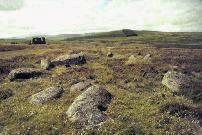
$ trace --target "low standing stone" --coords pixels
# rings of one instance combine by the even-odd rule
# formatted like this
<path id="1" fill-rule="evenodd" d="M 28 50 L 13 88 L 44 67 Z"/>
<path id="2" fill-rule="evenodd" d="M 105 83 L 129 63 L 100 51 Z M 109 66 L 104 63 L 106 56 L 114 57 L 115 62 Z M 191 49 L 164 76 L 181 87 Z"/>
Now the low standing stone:
<path id="1" fill-rule="evenodd" d="M 107 55 L 109 57 L 113 57 L 113 53 L 112 52 L 108 52 Z"/>
<path id="2" fill-rule="evenodd" d="M 48 70 L 50 67 L 51 63 L 49 59 L 42 59 L 41 62 L 41 68 L 45 70 Z"/>

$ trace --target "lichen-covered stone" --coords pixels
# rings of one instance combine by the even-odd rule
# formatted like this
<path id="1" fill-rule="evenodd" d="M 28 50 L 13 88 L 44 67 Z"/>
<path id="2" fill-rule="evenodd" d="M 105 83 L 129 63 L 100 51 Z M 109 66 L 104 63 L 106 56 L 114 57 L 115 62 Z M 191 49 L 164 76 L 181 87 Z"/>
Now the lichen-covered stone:
<path id="1" fill-rule="evenodd" d="M 192 81 L 190 77 L 184 74 L 173 71 L 168 71 L 164 76 L 162 82 L 163 86 L 164 85 L 174 92 L 186 91 L 189 92 L 187 91 L 191 88 L 192 84 Z"/>
<path id="2" fill-rule="evenodd" d="M 68 54 L 60 56 L 55 59 L 51 61 L 51 64 L 56 66 L 59 65 L 73 65 L 77 64 L 75 65 L 79 64 L 83 64 L 87 62 L 86 61 L 85 57 L 83 53 L 79 53 L 77 54 L 72 54 L 70 55 Z"/>
<path id="3" fill-rule="evenodd" d="M 108 116 L 103 112 L 106 111 L 108 106 L 112 99 L 112 95 L 104 88 L 99 86 L 92 86 L 89 88 L 79 96 L 77 97 L 69 108 L 67 112 L 66 112 L 69 118 L 72 122 L 76 122 L 80 124 L 83 127 L 93 127 L 107 120 L 108 118 Z"/>
<path id="4" fill-rule="evenodd" d="M 20 69 L 15 69 L 10 72 L 8 76 L 9 80 L 12 81 L 16 80 L 17 79 L 28 79 L 32 78 L 37 77 L 45 73 L 44 71 L 40 69 L 28 68 L 18 68 Z"/>
<path id="5" fill-rule="evenodd" d="M 62 96 L 63 92 L 64 92 L 63 88 L 57 87 L 51 87 L 47 89 L 35 94 L 30 97 L 30 102 L 36 104 L 43 104 L 51 100 L 54 100 Z"/>
<path id="6" fill-rule="evenodd" d="M 168 71 L 164 76 L 162 82 L 163 86 L 164 85 L 176 94 L 185 96 L 189 98 L 190 98 L 196 102 L 201 101 L 202 97 L 201 95 L 202 91 L 202 81 L 192 77 L 185 74 L 180 73 L 175 71 Z"/>

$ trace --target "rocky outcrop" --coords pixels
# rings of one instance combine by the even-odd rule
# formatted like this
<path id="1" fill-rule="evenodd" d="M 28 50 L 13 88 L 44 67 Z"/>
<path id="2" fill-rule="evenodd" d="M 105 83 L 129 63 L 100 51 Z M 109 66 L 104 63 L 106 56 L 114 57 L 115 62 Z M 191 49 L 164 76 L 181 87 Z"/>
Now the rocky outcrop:
<path id="1" fill-rule="evenodd" d="M 85 57 L 83 53 L 78 53 L 80 54 L 72 54 L 70 55 L 68 54 L 60 56 L 55 59 L 51 61 L 51 64 L 55 66 L 60 65 L 73 65 L 77 64 L 75 65 L 79 64 L 83 64 L 87 62 L 86 61 Z"/>
<path id="2" fill-rule="evenodd" d="M 9 80 L 12 81 L 19 79 L 28 79 L 36 77 L 38 77 L 46 72 L 44 72 L 44 71 L 40 69 L 28 68 L 18 68 L 20 69 L 15 69 L 10 72 L 8 76 Z"/>
<path id="3" fill-rule="evenodd" d="M 94 81 L 95 80 L 92 80 L 88 79 L 90 80 L 83 81 L 75 84 L 71 86 L 70 91 L 73 92 L 80 92 L 86 90 L 87 88 L 91 86 Z"/>
<path id="4" fill-rule="evenodd" d="M 51 87 L 47 89 L 35 94 L 30 97 L 30 102 L 36 104 L 43 104 L 51 100 L 54 100 L 62 96 L 63 92 L 64 92 L 63 88 L 57 87 Z"/>
<path id="5" fill-rule="evenodd" d="M 79 123 L 82 127 L 93 127 L 107 120 L 108 118 L 108 116 L 103 112 L 106 111 L 108 106 L 112 99 L 112 95 L 104 88 L 100 86 L 93 86 L 89 88 L 79 96 L 77 97 L 69 108 L 67 112 L 66 112 L 70 120 L 73 122 Z"/>

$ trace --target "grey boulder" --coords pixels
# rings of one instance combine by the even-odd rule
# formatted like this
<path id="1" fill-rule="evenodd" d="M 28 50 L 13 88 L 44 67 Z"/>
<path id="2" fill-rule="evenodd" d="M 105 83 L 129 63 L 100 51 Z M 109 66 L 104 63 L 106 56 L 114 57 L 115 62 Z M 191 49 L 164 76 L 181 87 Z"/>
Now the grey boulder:
<path id="1" fill-rule="evenodd" d="M 44 72 L 44 71 L 40 69 L 28 68 L 18 68 L 20 69 L 15 69 L 10 72 L 8 76 L 9 80 L 12 81 L 19 79 L 28 79 L 36 77 L 38 77 L 46 72 Z"/>
<path id="2" fill-rule="evenodd" d="M 57 87 L 51 87 L 47 89 L 35 94 L 30 97 L 30 102 L 34 104 L 43 104 L 51 100 L 53 100 L 57 99 L 62 96 L 63 92 L 64 92 L 63 88 Z"/>
<path id="3" fill-rule="evenodd" d="M 82 127 L 89 128 L 96 126 L 110 118 L 103 112 L 107 110 L 107 108 L 111 101 L 113 96 L 104 88 L 100 86 L 92 86 L 89 88 L 79 96 L 77 97 L 69 108 L 67 112 L 66 112 L 70 120 L 70 121 L 75 122 L 82 126 Z"/>
<path id="4" fill-rule="evenodd" d="M 55 59 L 51 61 L 51 64 L 55 66 L 60 65 L 73 65 L 82 64 L 86 63 L 86 61 L 85 57 L 83 53 L 80 53 L 76 54 L 70 54 L 72 55 L 68 54 L 60 56 Z"/>
<path id="5" fill-rule="evenodd" d="M 174 71 L 168 71 L 164 76 L 162 82 L 163 86 L 164 85 L 174 92 L 175 92 L 181 95 L 190 96 L 197 92 L 201 92 L 201 86 L 202 88 L 201 82 L 199 82 L 191 77 L 182 73 L 181 73 Z"/>

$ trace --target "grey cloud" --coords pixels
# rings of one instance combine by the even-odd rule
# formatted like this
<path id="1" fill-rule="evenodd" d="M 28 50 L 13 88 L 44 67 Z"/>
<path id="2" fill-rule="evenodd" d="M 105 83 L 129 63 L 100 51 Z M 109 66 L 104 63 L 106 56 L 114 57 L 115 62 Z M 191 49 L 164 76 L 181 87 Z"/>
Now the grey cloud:
<path id="1" fill-rule="evenodd" d="M 23 7 L 25 0 L 0 0 L 0 11 L 6 11 L 17 10 Z"/>

